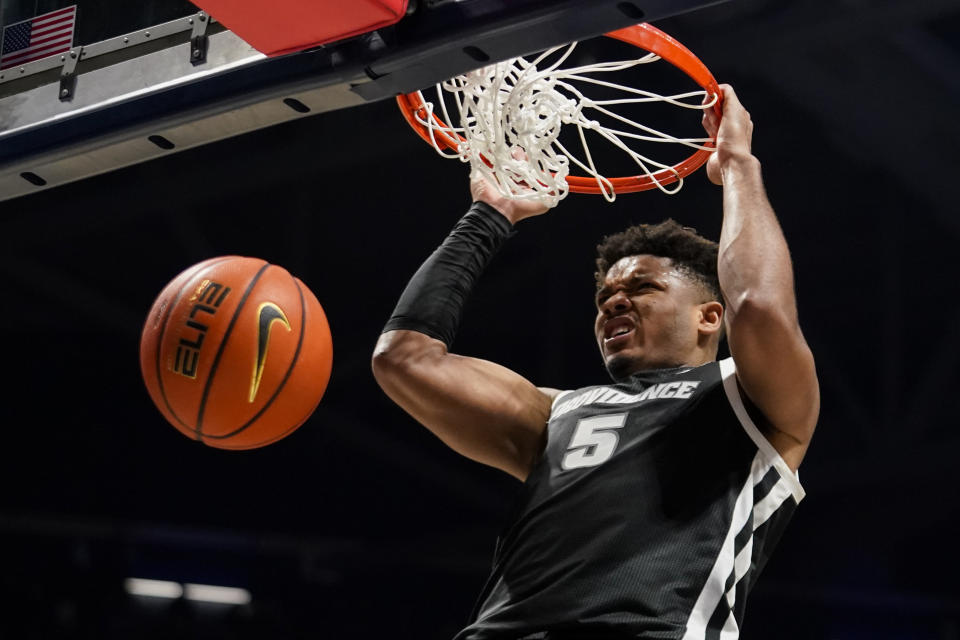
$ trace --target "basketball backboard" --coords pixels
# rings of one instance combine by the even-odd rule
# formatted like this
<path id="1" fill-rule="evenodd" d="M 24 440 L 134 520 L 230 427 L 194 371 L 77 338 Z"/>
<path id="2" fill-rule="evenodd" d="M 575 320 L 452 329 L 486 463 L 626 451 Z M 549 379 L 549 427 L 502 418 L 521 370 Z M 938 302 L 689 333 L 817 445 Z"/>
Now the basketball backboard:
<path id="1" fill-rule="evenodd" d="M 77 24 L 72 45 L 58 54 L 0 70 L 0 200 L 6 200 L 297 118 L 368 103 L 424 87 L 479 66 L 646 21 L 651 22 L 713 4 L 718 0 L 565 0 L 429 0 L 407 3 L 405 14 L 393 25 L 285 55 L 267 56 L 198 8 L 181 2 L 166 3 L 161 10 L 128 16 L 129 31 L 116 33 L 123 25 L 114 18 L 109 27 L 82 27 L 94 3 L 64 0 L 45 3 L 40 10 L 50 12 L 77 5 Z M 19 2 L 4 8 L 5 26 L 31 18 L 28 3 Z M 165 19 L 157 24 L 138 24 L 154 14 Z M 84 43 L 80 38 L 94 35 L 103 39 Z"/>

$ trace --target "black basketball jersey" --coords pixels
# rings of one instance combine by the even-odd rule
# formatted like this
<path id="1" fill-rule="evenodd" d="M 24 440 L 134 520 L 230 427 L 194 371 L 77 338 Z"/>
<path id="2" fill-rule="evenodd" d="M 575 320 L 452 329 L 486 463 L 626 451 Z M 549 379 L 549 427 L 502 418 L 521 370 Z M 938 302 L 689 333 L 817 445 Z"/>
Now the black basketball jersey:
<path id="1" fill-rule="evenodd" d="M 798 479 L 752 421 L 739 392 L 732 358 L 698 367 L 643 372 L 622 383 L 563 392 L 553 402 L 544 453 L 526 481 L 514 521 L 499 537 L 492 571 L 468 626 L 456 636 L 456 640 L 516 639 L 549 631 L 583 632 L 598 638 L 611 633 L 628 637 L 684 640 L 733 639 L 738 637 L 746 596 L 804 493 Z"/>

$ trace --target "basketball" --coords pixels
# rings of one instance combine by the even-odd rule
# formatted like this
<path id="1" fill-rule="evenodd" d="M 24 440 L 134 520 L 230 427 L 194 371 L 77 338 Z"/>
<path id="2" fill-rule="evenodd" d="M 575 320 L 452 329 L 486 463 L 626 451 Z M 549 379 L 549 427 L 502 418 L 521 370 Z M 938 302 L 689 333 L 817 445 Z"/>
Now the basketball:
<path id="1" fill-rule="evenodd" d="M 195 264 L 169 282 L 154 302 L 143 329 L 140 345 L 140 367 L 149 395 L 163 416 L 184 435 L 213 447 L 225 449 L 249 449 L 265 446 L 289 435 L 311 417 L 326 390 L 332 367 L 332 340 L 325 312 L 311 290 L 284 268 L 254 257 L 221 256 Z"/>

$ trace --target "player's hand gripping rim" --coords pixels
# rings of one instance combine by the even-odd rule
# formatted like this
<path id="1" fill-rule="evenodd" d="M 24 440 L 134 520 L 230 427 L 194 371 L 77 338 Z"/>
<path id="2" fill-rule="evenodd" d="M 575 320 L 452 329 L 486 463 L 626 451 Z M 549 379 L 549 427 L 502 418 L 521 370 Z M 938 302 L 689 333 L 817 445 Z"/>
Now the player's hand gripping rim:
<path id="1" fill-rule="evenodd" d="M 702 123 L 709 136 L 716 140 L 716 151 L 709 157 L 706 167 L 708 177 L 713 184 L 722 185 L 724 172 L 732 165 L 745 160 L 752 160 L 752 143 L 753 123 L 749 113 L 740 102 L 732 86 L 728 84 L 721 84 L 723 104 L 722 119 L 711 109 L 704 109 Z M 710 97 L 706 96 L 704 102 L 708 102 Z"/>

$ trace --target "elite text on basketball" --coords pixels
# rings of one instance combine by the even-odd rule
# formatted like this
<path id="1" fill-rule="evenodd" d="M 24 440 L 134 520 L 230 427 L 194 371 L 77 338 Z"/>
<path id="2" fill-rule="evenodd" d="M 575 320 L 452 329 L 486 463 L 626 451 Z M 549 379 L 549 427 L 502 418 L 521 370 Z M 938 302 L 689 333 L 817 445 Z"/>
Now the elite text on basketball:
<path id="1" fill-rule="evenodd" d="M 230 287 L 221 284 L 210 280 L 205 280 L 200 283 L 194 296 L 194 302 L 182 328 L 172 368 L 173 372 L 192 379 L 196 378 L 197 368 L 201 348 L 209 325 L 202 323 L 203 314 L 213 316 L 231 291 Z"/>

